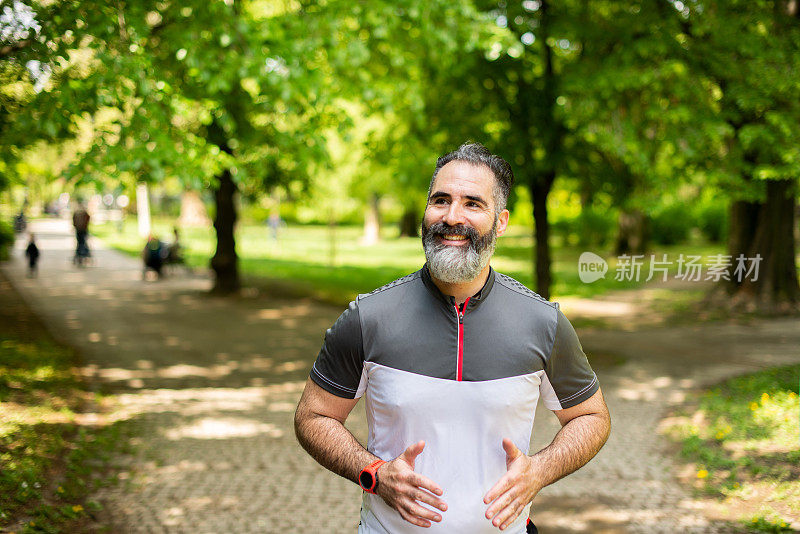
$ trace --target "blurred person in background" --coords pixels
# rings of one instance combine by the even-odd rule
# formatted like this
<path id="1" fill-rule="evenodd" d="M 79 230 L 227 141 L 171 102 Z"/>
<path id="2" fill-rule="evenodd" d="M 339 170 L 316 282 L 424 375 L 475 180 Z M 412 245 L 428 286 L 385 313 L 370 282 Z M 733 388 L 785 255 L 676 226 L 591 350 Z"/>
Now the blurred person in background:
<path id="1" fill-rule="evenodd" d="M 21 209 L 14 217 L 13 227 L 16 233 L 21 233 L 25 231 L 27 227 L 27 221 L 23 210 Z"/>
<path id="2" fill-rule="evenodd" d="M 25 251 L 28 262 L 28 275 L 31 279 L 38 275 L 38 261 L 40 256 L 40 252 L 36 244 L 34 233 L 29 233 L 29 241 Z"/>
<path id="3" fill-rule="evenodd" d="M 90 256 L 87 239 L 89 223 L 91 218 L 82 201 L 78 201 L 77 206 L 72 218 L 73 226 L 75 231 L 77 244 L 74 262 L 79 265 L 83 264 L 84 260 Z"/>
<path id="4" fill-rule="evenodd" d="M 180 242 L 179 229 L 175 226 L 173 229 L 173 241 L 169 245 L 168 249 L 167 262 L 171 264 L 180 264 L 184 263 L 184 259 L 182 253 L 182 248 Z"/>
<path id="5" fill-rule="evenodd" d="M 146 279 L 148 270 L 155 272 L 158 278 L 162 278 L 164 264 L 169 254 L 169 247 L 157 237 L 151 234 L 148 238 L 147 242 L 142 252 L 143 268 L 142 278 Z"/>

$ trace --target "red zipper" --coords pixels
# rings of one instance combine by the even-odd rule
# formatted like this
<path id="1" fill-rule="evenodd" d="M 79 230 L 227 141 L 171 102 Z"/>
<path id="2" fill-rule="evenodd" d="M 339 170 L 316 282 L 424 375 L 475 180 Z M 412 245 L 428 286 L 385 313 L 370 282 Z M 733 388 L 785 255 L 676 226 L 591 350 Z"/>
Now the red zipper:
<path id="1" fill-rule="evenodd" d="M 457 305 L 454 305 L 457 315 L 458 321 L 458 341 L 456 377 L 457 381 L 462 381 L 463 361 L 463 353 L 464 333 L 463 316 L 467 306 L 469 299 L 468 297 L 463 304 L 461 310 L 459 310 Z"/>

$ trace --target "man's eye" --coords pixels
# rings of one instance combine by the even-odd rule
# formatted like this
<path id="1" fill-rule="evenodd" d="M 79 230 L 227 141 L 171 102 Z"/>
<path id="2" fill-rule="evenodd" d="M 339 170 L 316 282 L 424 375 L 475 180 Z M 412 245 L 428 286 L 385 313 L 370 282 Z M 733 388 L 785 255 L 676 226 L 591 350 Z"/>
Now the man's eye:
<path id="1" fill-rule="evenodd" d="M 446 200 L 443 198 L 436 198 L 438 199 L 434 199 L 433 203 L 436 204 L 442 204 L 446 203 Z"/>

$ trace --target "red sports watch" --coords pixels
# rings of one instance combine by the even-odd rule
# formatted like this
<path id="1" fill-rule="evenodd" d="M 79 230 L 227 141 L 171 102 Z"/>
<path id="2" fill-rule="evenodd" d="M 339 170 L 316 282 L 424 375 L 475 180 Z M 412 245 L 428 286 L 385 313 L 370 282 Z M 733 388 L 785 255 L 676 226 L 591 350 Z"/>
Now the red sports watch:
<path id="1" fill-rule="evenodd" d="M 380 466 L 386 463 L 384 460 L 379 460 L 364 468 L 359 475 L 359 484 L 363 490 L 369 493 L 375 494 L 378 484 L 377 471 Z"/>

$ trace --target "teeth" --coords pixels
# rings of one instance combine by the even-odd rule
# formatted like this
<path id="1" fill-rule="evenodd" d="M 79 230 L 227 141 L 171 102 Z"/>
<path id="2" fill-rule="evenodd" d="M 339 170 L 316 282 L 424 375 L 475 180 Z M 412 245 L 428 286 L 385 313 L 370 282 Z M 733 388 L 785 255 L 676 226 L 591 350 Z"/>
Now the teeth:
<path id="1" fill-rule="evenodd" d="M 449 235 L 445 235 L 443 236 L 445 239 L 455 241 L 462 240 L 466 239 L 466 236 L 462 235 L 458 235 L 453 234 Z"/>

